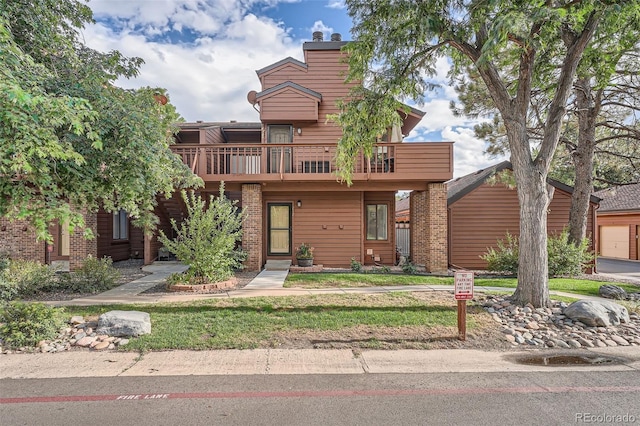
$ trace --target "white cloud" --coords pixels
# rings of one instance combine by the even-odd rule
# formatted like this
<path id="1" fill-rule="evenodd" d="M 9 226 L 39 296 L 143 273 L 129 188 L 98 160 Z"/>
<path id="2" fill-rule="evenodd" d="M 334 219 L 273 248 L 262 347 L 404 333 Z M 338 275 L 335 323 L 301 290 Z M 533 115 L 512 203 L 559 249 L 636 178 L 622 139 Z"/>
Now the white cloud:
<path id="1" fill-rule="evenodd" d="M 327 3 L 326 7 L 334 9 L 345 9 L 346 7 L 344 0 L 329 0 L 328 5 Z"/>
<path id="2" fill-rule="evenodd" d="M 246 94 L 251 90 L 260 90 L 260 83 L 254 71 L 289 56 L 302 59 L 301 42 L 293 41 L 281 24 L 249 14 L 225 28 L 225 37 L 203 36 L 188 44 L 173 44 L 161 41 L 149 41 L 144 35 L 125 30 L 118 32 L 100 23 L 87 27 L 83 34 L 88 45 L 100 51 L 118 50 L 126 56 L 141 56 L 146 62 L 141 68 L 139 76 L 135 79 L 118 81 L 119 85 L 129 88 L 144 86 L 158 86 L 168 89 L 171 101 L 187 121 L 203 120 L 208 121 L 259 121 L 259 115 L 246 100 Z"/>
<path id="3" fill-rule="evenodd" d="M 504 160 L 504 157 L 498 158 L 491 158 L 483 153 L 486 146 L 485 142 L 475 137 L 473 129 L 468 128 L 447 126 L 442 131 L 443 139 L 449 141 L 454 141 L 454 178 L 462 176 L 487 167 Z"/>
<path id="4" fill-rule="evenodd" d="M 318 31 L 323 32 L 324 40 L 328 40 L 330 39 L 330 35 L 334 32 L 333 28 L 325 25 L 322 20 L 319 20 L 314 22 L 313 26 L 311 27 L 311 31 L 312 33 Z"/>

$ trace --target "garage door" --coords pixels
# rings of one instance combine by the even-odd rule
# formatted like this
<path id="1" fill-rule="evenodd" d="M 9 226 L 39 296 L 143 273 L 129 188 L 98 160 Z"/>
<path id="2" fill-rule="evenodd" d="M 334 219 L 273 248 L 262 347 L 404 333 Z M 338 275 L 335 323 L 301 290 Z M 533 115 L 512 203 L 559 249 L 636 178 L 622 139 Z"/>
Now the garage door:
<path id="1" fill-rule="evenodd" d="M 611 257 L 616 258 L 629 259 L 629 226 L 600 226 L 600 243 L 601 251 L 600 255 L 604 257 Z"/>

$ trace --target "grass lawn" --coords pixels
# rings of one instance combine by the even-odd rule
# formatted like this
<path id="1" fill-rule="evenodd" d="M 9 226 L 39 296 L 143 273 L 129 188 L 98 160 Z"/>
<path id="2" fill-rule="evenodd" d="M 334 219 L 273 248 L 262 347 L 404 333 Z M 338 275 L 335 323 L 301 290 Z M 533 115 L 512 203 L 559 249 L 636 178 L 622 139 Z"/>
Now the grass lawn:
<path id="1" fill-rule="evenodd" d="M 457 331 L 456 303 L 450 293 L 415 293 L 396 292 L 394 293 L 358 295 L 337 295 L 219 299 L 177 304 L 70 307 L 65 308 L 68 315 L 82 315 L 86 318 L 95 318 L 102 313 L 112 310 L 141 310 L 150 313 L 152 324 L 152 334 L 133 339 L 124 349 L 128 350 L 203 349 L 239 349 L 265 347 L 336 347 L 335 342 L 349 342 L 349 347 L 394 347 L 429 348 L 429 342 L 435 339 L 455 340 Z M 481 308 L 470 306 L 467 327 L 471 330 L 490 321 Z M 392 346 L 385 345 L 380 336 L 386 336 L 395 342 Z M 290 344 L 306 339 L 307 343 Z M 325 342 L 319 346 L 316 342 Z"/>
<path id="2" fill-rule="evenodd" d="M 364 274 L 360 273 L 299 273 L 295 274 L 289 274 L 285 283 L 284 287 L 319 288 L 356 287 L 391 286 L 414 285 L 453 285 L 453 277 L 439 277 L 415 275 L 386 274 L 370 273 Z M 549 280 L 550 290 L 589 295 L 598 295 L 598 290 L 600 286 L 608 283 L 584 279 L 562 278 L 554 278 Z M 515 288 L 517 284 L 517 278 L 475 278 L 475 285 L 482 287 L 492 287 Z M 628 292 L 640 292 L 640 286 L 621 283 L 609 283 L 620 286 Z"/>

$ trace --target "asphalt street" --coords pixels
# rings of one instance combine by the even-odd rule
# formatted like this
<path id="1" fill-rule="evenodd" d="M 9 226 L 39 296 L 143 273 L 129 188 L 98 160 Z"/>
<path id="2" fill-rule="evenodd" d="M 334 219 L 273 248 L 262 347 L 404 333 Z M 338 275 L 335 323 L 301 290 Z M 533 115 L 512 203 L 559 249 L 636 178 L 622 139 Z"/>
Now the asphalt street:
<path id="1" fill-rule="evenodd" d="M 636 280 L 640 283 L 640 261 L 625 260 L 609 258 L 598 258 L 597 263 L 597 271 L 599 273 L 617 276 L 624 278 Z"/>
<path id="2" fill-rule="evenodd" d="M 128 377 L 1 380 L 2 400 L 0 414 L 3 425 L 57 425 L 80 424 L 122 425 L 381 425 L 484 425 L 507 424 L 530 425 L 559 425 L 589 423 L 640 423 L 640 371 L 563 371 L 561 366 L 548 371 L 501 373 L 372 374 L 360 375 L 263 375 Z"/>

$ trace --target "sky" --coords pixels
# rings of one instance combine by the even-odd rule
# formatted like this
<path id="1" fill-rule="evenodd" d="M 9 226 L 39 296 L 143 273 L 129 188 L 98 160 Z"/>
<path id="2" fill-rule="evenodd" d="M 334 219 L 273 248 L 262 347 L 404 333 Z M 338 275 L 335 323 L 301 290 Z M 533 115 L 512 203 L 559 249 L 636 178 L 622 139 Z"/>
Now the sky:
<path id="1" fill-rule="evenodd" d="M 115 82 L 126 89 L 148 86 L 167 88 L 172 104 L 186 121 L 259 121 L 259 116 L 246 99 L 248 91 L 261 89 L 255 71 L 289 56 L 303 61 L 302 42 L 310 41 L 313 31 L 323 31 L 325 40 L 329 40 L 332 33 L 341 33 L 343 41 L 351 40 L 351 20 L 342 0 L 89 0 L 88 5 L 93 10 L 95 23 L 84 28 L 81 35 L 88 46 L 101 51 L 118 50 L 126 56 L 142 57 L 145 61 L 137 78 Z M 438 74 L 432 81 L 441 85 L 436 91 L 426 93 L 425 103 L 414 106 L 427 113 L 405 141 L 454 141 L 454 177 L 465 175 L 501 161 L 484 155 L 485 143 L 474 137 L 473 126 L 477 120 L 454 116 L 449 108 L 450 101 L 457 99 L 454 90 L 447 85 L 448 61 L 444 58 L 438 62 Z"/>

